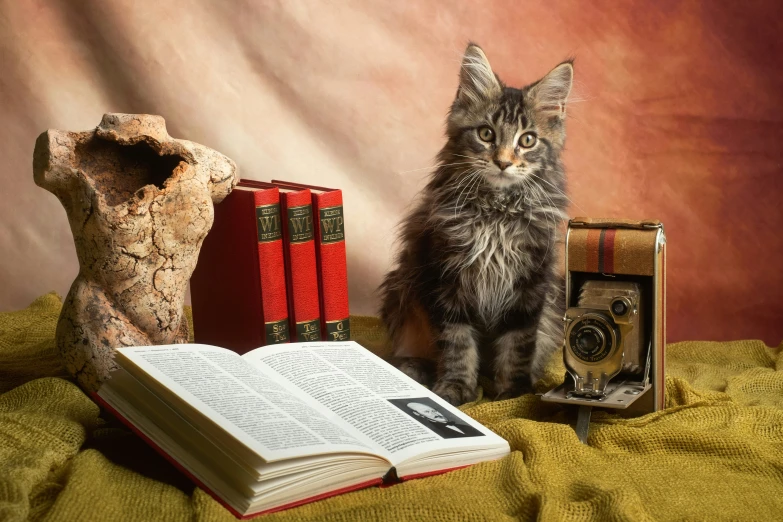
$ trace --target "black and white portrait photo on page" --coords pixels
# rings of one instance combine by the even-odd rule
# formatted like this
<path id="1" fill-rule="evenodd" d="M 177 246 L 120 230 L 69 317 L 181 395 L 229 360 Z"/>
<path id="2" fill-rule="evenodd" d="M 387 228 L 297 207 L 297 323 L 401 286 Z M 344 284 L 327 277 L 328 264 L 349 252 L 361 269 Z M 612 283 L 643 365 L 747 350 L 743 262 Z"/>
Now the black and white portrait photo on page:
<path id="1" fill-rule="evenodd" d="M 458 419 L 436 403 L 431 398 L 405 398 L 401 399 L 387 399 L 398 408 L 443 438 L 454 438 L 484 436 L 480 431 Z"/>

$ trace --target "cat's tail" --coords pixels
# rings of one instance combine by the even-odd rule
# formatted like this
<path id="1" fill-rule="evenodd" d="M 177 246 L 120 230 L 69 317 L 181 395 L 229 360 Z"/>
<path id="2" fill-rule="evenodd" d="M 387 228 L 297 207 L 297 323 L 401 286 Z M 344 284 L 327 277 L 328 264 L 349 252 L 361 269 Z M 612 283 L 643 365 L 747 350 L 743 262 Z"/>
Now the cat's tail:
<path id="1" fill-rule="evenodd" d="M 409 290 L 410 285 L 398 269 L 389 272 L 379 289 L 382 295 L 382 304 L 379 315 L 387 329 L 392 349 L 392 357 L 387 361 L 424 386 L 433 384 L 436 368 L 435 339 L 428 315 Z"/>

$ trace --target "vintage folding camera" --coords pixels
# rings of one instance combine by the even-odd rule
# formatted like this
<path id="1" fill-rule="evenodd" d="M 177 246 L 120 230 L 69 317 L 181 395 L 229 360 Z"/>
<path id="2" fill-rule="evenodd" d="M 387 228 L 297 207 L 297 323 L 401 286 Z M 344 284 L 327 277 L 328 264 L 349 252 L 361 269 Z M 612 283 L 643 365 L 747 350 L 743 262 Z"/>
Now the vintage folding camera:
<path id="1" fill-rule="evenodd" d="M 544 401 L 612 409 L 630 415 L 638 415 L 662 409 L 664 404 L 665 290 L 665 237 L 662 224 L 657 221 L 637 221 L 610 219 L 576 218 L 570 221 L 566 238 L 566 311 L 564 317 L 564 332 L 563 359 L 567 371 L 565 383 L 541 396 Z"/>

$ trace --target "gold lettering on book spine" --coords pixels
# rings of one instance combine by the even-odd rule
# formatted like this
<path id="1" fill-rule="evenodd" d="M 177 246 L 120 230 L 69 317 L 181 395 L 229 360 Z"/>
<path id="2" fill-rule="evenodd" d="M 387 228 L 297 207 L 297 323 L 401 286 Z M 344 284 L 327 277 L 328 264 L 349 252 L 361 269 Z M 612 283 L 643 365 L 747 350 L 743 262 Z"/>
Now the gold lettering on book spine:
<path id="1" fill-rule="evenodd" d="M 305 321 L 296 323 L 296 328 L 297 342 L 309 342 L 321 340 L 320 323 L 320 319 L 315 319 L 310 321 Z"/>
<path id="2" fill-rule="evenodd" d="M 327 339 L 329 341 L 346 341 L 350 340 L 350 322 L 348 317 L 346 319 L 334 321 L 326 321 Z"/>
<path id="3" fill-rule="evenodd" d="M 285 343 L 289 342 L 289 335 L 288 318 L 277 321 L 274 321 L 265 323 L 266 344 L 272 344 Z"/>
<path id="4" fill-rule="evenodd" d="M 258 243 L 264 243 L 278 240 L 282 238 L 281 225 L 280 206 L 278 202 L 274 204 L 262 205 L 256 207 L 256 211 L 258 238 Z"/>
<path id="5" fill-rule="evenodd" d="M 320 209 L 319 213 L 321 238 L 321 244 L 326 244 L 339 242 L 345 240 L 344 231 L 344 227 L 343 206 L 335 206 Z"/>
<path id="6" fill-rule="evenodd" d="M 294 207 L 288 207 L 287 214 L 289 229 L 289 241 L 292 243 L 301 243 L 313 240 L 314 234 L 312 210 L 312 206 L 310 204 Z"/>

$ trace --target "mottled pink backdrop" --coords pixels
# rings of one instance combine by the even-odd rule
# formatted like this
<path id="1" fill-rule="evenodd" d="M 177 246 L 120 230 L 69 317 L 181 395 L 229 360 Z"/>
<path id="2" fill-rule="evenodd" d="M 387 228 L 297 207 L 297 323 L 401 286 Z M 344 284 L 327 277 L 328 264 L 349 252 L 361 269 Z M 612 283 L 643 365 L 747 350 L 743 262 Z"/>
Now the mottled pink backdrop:
<path id="1" fill-rule="evenodd" d="M 0 146 L 3 200 L 0 209 L 0 310 L 17 309 L 51 289 L 64 295 L 78 268 L 64 212 L 53 196 L 33 185 L 31 165 L 35 136 L 47 128 L 78 130 L 95 127 L 104 112 L 144 112 L 164 115 L 171 134 L 213 147 L 236 160 L 244 177 L 259 179 L 283 178 L 344 188 L 352 312 L 373 314 L 378 303 L 373 292 L 391 261 L 394 227 L 425 179 L 433 158 L 442 143 L 443 119 L 455 91 L 460 55 L 469 39 L 483 46 L 496 71 L 512 86 L 534 81 L 567 56 L 576 56 L 576 88 L 570 113 L 567 161 L 574 215 L 658 218 L 664 222 L 669 242 L 669 340 L 760 338 L 776 346 L 783 338 L 782 148 L 783 134 L 783 8 L 779 2 L 455 1 L 160 1 L 0 1 Z"/>

